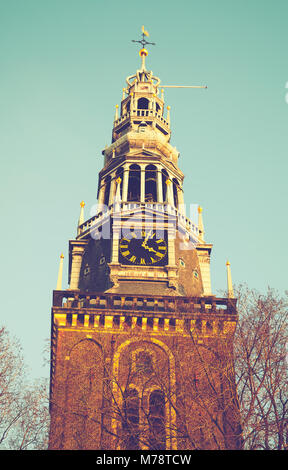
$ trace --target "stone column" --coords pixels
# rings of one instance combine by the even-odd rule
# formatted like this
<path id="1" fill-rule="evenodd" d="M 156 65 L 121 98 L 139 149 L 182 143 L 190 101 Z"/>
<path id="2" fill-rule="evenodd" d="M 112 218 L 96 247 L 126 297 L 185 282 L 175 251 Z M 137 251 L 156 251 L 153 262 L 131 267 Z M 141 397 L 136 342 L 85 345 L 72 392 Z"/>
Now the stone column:
<path id="1" fill-rule="evenodd" d="M 111 176 L 110 192 L 109 199 L 109 206 L 113 204 L 116 192 L 116 173 L 113 173 Z"/>
<path id="2" fill-rule="evenodd" d="M 140 196 L 140 202 L 143 203 L 145 202 L 145 169 L 146 165 L 144 166 L 141 165 L 141 179 Z"/>
<path id="3" fill-rule="evenodd" d="M 166 182 L 167 188 L 166 197 L 166 201 L 169 205 L 174 206 L 173 188 L 173 184 L 171 180 L 169 179 L 167 179 Z"/>
<path id="4" fill-rule="evenodd" d="M 113 227 L 113 231 L 112 236 L 113 236 L 112 245 L 112 257 L 111 261 L 114 265 L 114 263 L 118 263 L 119 249 L 119 231 L 120 229 Z"/>
<path id="5" fill-rule="evenodd" d="M 162 174 L 161 167 L 157 167 L 157 201 L 161 203 L 163 203 L 163 189 L 162 185 L 163 183 L 162 178 Z"/>
<path id="6" fill-rule="evenodd" d="M 79 289 L 79 280 L 80 272 L 84 250 L 84 246 L 79 246 L 75 245 L 72 250 L 72 261 L 70 279 L 70 289 L 73 290 Z"/>
<path id="7" fill-rule="evenodd" d="M 173 266 L 175 265 L 175 230 L 169 230 L 168 233 L 168 265 Z"/>
<path id="8" fill-rule="evenodd" d="M 178 203 L 178 208 L 181 214 L 183 214 L 185 216 L 184 196 L 183 189 L 179 186 L 178 188 L 177 186 Z"/>
<path id="9" fill-rule="evenodd" d="M 122 192 L 122 202 L 127 202 L 128 189 L 129 179 L 129 165 L 124 165 L 123 181 Z"/>
<path id="10" fill-rule="evenodd" d="M 101 180 L 99 191 L 98 202 L 98 204 L 101 208 L 104 203 L 105 189 L 105 184 L 103 180 Z"/>

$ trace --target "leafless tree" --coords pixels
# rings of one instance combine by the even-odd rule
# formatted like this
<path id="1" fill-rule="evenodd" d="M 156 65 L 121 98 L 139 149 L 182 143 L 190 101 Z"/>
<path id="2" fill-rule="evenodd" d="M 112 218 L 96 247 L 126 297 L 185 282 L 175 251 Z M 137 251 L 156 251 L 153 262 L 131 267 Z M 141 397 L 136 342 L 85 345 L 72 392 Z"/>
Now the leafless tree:
<path id="1" fill-rule="evenodd" d="M 37 381 L 31 384 L 27 379 L 27 371 L 24 364 L 21 347 L 18 341 L 11 338 L 6 328 L 2 327 L 0 330 L 0 449 L 18 450 L 33 449 L 43 449 L 47 447 L 47 432 L 49 424 L 47 381 Z"/>
<path id="2" fill-rule="evenodd" d="M 288 362 L 287 356 L 288 334 L 288 305 L 286 296 L 282 297 L 270 288 L 264 295 L 254 290 L 249 289 L 245 286 L 239 286 L 236 291 L 238 302 L 239 322 L 234 343 L 235 367 L 238 396 L 241 413 L 244 443 L 246 449 L 254 450 L 259 449 L 276 450 L 287 449 L 288 437 Z"/>

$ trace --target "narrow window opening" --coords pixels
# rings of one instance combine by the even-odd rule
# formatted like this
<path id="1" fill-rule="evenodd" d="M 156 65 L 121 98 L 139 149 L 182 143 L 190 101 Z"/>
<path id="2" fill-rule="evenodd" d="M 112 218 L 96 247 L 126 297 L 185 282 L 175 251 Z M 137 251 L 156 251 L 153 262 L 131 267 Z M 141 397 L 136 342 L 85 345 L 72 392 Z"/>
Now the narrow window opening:
<path id="1" fill-rule="evenodd" d="M 105 188 L 104 199 L 104 203 L 107 207 L 109 204 L 110 189 L 111 183 L 111 178 L 109 175 L 106 179 L 105 177 Z"/>
<path id="2" fill-rule="evenodd" d="M 165 442 L 166 440 L 165 425 L 165 400 L 163 392 L 156 390 L 151 393 L 149 400 L 149 418 L 148 416 L 149 424 L 149 428 L 150 434 L 149 445 L 150 449 L 157 450 L 165 450 L 166 446 Z"/>
<path id="3" fill-rule="evenodd" d="M 156 167 L 153 165 L 148 165 L 145 170 L 145 202 L 156 202 L 157 200 L 157 180 Z"/>
<path id="4" fill-rule="evenodd" d="M 167 185 L 166 182 L 169 178 L 168 173 L 164 168 L 162 171 L 162 186 L 163 198 L 163 202 L 166 202 L 167 189 Z"/>
<path id="5" fill-rule="evenodd" d="M 128 190 L 127 201 L 130 202 L 139 202 L 140 200 L 140 186 L 141 170 L 139 166 L 135 164 L 134 164 L 130 166 L 129 171 L 129 177 Z"/>
<path id="6" fill-rule="evenodd" d="M 139 399 L 137 390 L 133 389 L 130 389 L 124 392 L 124 403 L 123 412 L 122 425 L 124 444 L 124 448 L 127 450 L 135 450 L 139 449 Z"/>
<path id="7" fill-rule="evenodd" d="M 149 100 L 145 98 L 140 98 L 138 101 L 138 106 L 137 104 L 138 109 L 148 109 L 149 107 Z"/>
<path id="8" fill-rule="evenodd" d="M 179 183 L 177 179 L 175 177 L 173 180 L 173 193 L 174 201 L 174 205 L 177 209 L 178 205 L 178 193 Z"/>

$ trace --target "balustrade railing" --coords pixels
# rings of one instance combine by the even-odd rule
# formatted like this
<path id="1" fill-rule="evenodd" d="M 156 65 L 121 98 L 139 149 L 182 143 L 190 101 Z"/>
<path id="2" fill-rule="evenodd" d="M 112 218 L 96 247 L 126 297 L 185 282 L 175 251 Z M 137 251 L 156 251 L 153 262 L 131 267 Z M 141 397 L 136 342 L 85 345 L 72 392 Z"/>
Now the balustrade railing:
<path id="1" fill-rule="evenodd" d="M 130 312 L 137 315 L 137 311 L 141 313 L 144 312 L 162 314 L 180 314 L 205 313 L 210 315 L 217 314 L 221 314 L 236 315 L 236 299 L 209 297 L 177 297 L 140 295 L 142 296 L 132 295 L 125 295 L 106 293 L 88 293 L 77 291 L 67 291 L 53 291 L 53 307 L 59 307 L 65 309 L 90 309 L 101 310 L 102 313 L 121 312 L 127 314 Z"/>
<path id="2" fill-rule="evenodd" d="M 122 115 L 116 120 L 114 122 L 114 127 L 116 127 L 120 124 L 127 119 L 134 117 L 154 117 L 160 121 L 166 126 L 169 127 L 169 123 L 159 112 L 152 109 L 134 109 Z"/>
<path id="3" fill-rule="evenodd" d="M 156 203 L 158 202 L 150 203 L 128 202 L 120 202 L 122 203 L 106 206 L 95 215 L 86 221 L 78 227 L 79 233 L 80 235 L 91 229 L 95 225 L 101 222 L 103 222 L 113 214 L 117 212 L 117 213 L 121 215 L 121 211 L 128 211 L 145 208 L 155 210 L 161 213 L 167 213 L 171 216 L 176 216 L 178 223 L 183 225 L 188 232 L 190 232 L 194 235 L 199 236 L 199 230 L 196 224 L 193 223 L 189 218 L 184 215 L 182 211 L 166 203 Z"/>

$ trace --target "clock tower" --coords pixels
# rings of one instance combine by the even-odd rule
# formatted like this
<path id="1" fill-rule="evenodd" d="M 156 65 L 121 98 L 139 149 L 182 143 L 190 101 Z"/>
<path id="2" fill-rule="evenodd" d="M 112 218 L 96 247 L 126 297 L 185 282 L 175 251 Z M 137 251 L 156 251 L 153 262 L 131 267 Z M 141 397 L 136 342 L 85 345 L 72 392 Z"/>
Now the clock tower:
<path id="1" fill-rule="evenodd" d="M 183 190 L 184 175 L 178 165 L 179 153 L 171 144 L 170 109 L 164 102 L 164 94 L 159 78 L 146 68 L 146 31 L 142 31 L 141 68 L 134 75 L 127 77 L 120 106 L 116 105 L 111 145 L 103 150 L 104 165 L 99 175 L 97 208 L 93 216 L 85 221 L 82 201 L 76 239 L 69 241 L 69 289 L 61 291 L 61 278 L 53 295 L 52 318 L 50 410 L 51 416 L 50 449 L 159 449 L 163 450 L 240 448 L 239 414 L 233 368 L 233 336 L 237 321 L 236 300 L 233 296 L 229 265 L 228 298 L 218 298 L 212 294 L 210 278 L 210 257 L 212 245 L 204 240 L 202 209 L 198 207 L 196 222 L 187 216 Z M 63 255 L 58 275 L 62 276 Z"/>

